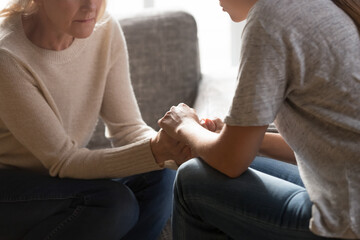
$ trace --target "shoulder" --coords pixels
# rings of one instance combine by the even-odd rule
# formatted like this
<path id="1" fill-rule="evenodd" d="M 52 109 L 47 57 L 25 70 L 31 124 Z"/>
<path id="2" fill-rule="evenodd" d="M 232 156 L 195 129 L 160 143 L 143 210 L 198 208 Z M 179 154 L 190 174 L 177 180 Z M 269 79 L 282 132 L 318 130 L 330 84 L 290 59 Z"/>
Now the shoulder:
<path id="1" fill-rule="evenodd" d="M 105 13 L 102 19 L 100 19 L 95 28 L 93 34 L 91 38 L 101 49 L 101 51 L 105 51 L 106 48 L 109 54 L 115 57 L 118 53 L 123 51 L 124 48 L 126 48 L 125 38 L 122 30 L 118 20 L 109 14 Z"/>
<path id="2" fill-rule="evenodd" d="M 4 71 L 4 70 L 9 69 L 10 66 L 16 66 L 19 61 L 21 57 L 17 54 L 19 47 L 17 44 L 20 40 L 19 34 L 20 30 L 19 26 L 19 20 L 20 20 L 19 16 L 11 16 L 13 17 L 0 18 L 0 60 L 1 64 L 0 65 L 0 69 Z"/>
<path id="3" fill-rule="evenodd" d="M 357 27 L 348 15 L 334 4 L 332 1 L 326 0 L 301 1 L 297 0 L 259 0 L 251 10 L 248 17 L 246 26 L 243 33 L 247 43 L 256 41 L 260 41 L 265 44 L 267 43 L 271 44 L 280 45 L 288 49 L 302 49 L 308 51 L 312 50 L 317 51 L 328 52 L 330 47 L 338 44 L 338 49 L 358 47 L 354 46 L 359 44 L 359 33 Z"/>
<path id="4" fill-rule="evenodd" d="M 113 16 L 106 12 L 105 12 L 104 16 L 99 20 L 95 27 L 94 32 L 95 35 L 100 35 L 105 36 L 109 38 L 115 38 L 118 40 L 123 36 L 122 30 L 118 20 L 113 17 Z"/>
<path id="5" fill-rule="evenodd" d="M 14 16 L 5 18 L 0 18 L 0 48 L 6 47 L 6 46 L 10 44 L 11 45 L 14 41 L 18 39 L 18 34 L 20 29 L 19 25 L 20 19 L 21 18 L 17 15 Z"/>
<path id="6" fill-rule="evenodd" d="M 255 17 L 269 20 L 276 19 L 280 21 L 291 20 L 295 19 L 299 20 L 306 19 L 303 17 L 310 17 L 310 20 L 313 20 L 317 18 L 330 15 L 335 13 L 341 11 L 332 1 L 326 0 L 298 1 L 300 0 L 270 0 L 272 1 L 264 0 L 258 0 L 252 9 L 251 8 L 250 14 L 253 17 Z"/>
<path id="7" fill-rule="evenodd" d="M 270 28 L 274 30 L 278 29 L 282 31 L 288 31 L 293 33 L 297 32 L 300 33 L 311 33 L 311 31 L 321 30 L 325 28 L 334 29 L 339 23 L 343 25 L 354 25 L 349 17 L 331 1 L 327 0 L 314 0 L 310 1 L 288 0 L 274 0 L 270 1 L 266 0 L 259 0 L 251 10 L 249 14 L 248 21 L 259 21 L 263 27 Z"/>

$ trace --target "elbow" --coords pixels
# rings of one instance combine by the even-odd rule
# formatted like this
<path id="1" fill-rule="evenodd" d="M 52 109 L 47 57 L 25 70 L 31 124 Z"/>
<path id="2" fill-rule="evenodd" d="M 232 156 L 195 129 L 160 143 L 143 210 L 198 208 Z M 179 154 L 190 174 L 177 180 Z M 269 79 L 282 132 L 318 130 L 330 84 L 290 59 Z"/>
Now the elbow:
<path id="1" fill-rule="evenodd" d="M 239 177 L 248 169 L 242 170 L 240 170 L 229 169 L 225 170 L 222 170 L 221 172 L 228 177 L 232 179 L 234 179 Z"/>
<path id="2" fill-rule="evenodd" d="M 248 168 L 249 164 L 246 164 L 247 161 L 243 161 L 242 159 L 236 158 L 223 158 L 219 161 L 215 159 L 208 159 L 211 161 L 207 161 L 211 166 L 223 174 L 232 179 L 237 178 L 243 174 Z"/>

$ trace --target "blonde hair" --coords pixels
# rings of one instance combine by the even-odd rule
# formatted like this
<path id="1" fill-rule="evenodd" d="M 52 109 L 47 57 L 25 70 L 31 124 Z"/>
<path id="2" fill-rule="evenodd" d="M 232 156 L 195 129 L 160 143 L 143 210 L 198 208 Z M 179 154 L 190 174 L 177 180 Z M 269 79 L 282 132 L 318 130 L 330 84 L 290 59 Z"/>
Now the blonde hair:
<path id="1" fill-rule="evenodd" d="M 34 13 L 39 9 L 33 0 L 11 0 L 4 9 L 0 11 L 0 17 L 7 17 L 20 13 L 26 15 L 30 15 Z"/>
<path id="2" fill-rule="evenodd" d="M 13 15 L 20 14 L 27 16 L 28 16 L 37 12 L 38 11 L 38 7 L 34 0 L 10 0 L 8 4 L 4 9 L 0 11 L 0 17 L 8 17 Z M 107 1 L 103 0 L 102 5 L 99 12 L 97 20 L 101 19 L 105 11 Z"/>
<path id="3" fill-rule="evenodd" d="M 358 0 L 333 0 L 334 3 L 346 13 L 350 16 L 356 25 L 360 32 L 360 1 Z"/>

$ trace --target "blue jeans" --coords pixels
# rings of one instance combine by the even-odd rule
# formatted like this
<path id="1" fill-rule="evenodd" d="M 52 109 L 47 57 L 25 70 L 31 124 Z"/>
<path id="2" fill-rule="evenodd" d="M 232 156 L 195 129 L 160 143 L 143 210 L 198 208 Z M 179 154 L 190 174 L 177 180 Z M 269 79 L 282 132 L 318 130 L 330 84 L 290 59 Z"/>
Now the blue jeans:
<path id="1" fill-rule="evenodd" d="M 173 183 L 175 172 L 171 170 L 156 171 L 120 179 L 85 180 L 67 179 L 62 179 L 45 176 L 22 170 L 0 170 L 0 240 L 7 240 L 19 239 L 32 240 L 52 239 L 67 240 L 114 240 L 127 239 L 140 240 L 157 239 L 161 231 L 171 214 Z"/>
<path id="2" fill-rule="evenodd" d="M 187 240 L 219 240 L 224 239 L 259 240 L 314 240 L 327 239 L 315 235 L 309 231 L 309 221 L 311 217 L 311 210 L 312 204 L 300 178 L 297 166 L 292 165 L 266 158 L 257 157 L 248 170 L 239 177 L 234 179 L 229 178 L 212 168 L 200 159 L 193 159 L 182 165 L 178 171 L 175 182 L 173 220 L 173 232 L 174 240 L 182 239 Z"/>

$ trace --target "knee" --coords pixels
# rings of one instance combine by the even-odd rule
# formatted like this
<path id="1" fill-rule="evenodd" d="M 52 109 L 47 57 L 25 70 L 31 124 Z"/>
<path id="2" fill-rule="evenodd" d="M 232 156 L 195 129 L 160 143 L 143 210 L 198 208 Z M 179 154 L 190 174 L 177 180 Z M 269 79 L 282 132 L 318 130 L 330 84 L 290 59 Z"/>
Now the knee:
<path id="1" fill-rule="evenodd" d="M 160 206 L 165 209 L 171 209 L 172 205 L 173 186 L 176 173 L 174 170 L 166 169 L 159 171 L 151 172 L 149 176 L 148 183 L 150 185 L 149 190 L 151 190 L 153 200 Z"/>
<path id="2" fill-rule="evenodd" d="M 140 211 L 138 202 L 132 191 L 127 186 L 115 182 L 109 181 L 94 192 L 85 196 L 85 204 L 88 210 L 94 218 L 94 222 L 97 222 L 97 226 L 107 230 L 114 236 L 123 236 L 135 226 L 139 218 Z"/>
<path id="3" fill-rule="evenodd" d="M 177 172 L 177 173 L 175 181 L 175 187 L 178 187 L 179 184 L 185 186 L 195 184 L 203 184 L 211 173 L 214 170 L 209 166 L 202 160 L 200 159 L 194 158 L 181 165 Z"/>
<path id="4" fill-rule="evenodd" d="M 185 195 L 190 196 L 197 194 L 198 190 L 207 188 L 210 183 L 210 178 L 211 180 L 213 174 L 217 174 L 215 170 L 214 170 L 204 162 L 200 159 L 192 159 L 181 165 L 177 172 L 175 180 L 174 188 L 175 198 Z"/>
<path id="5" fill-rule="evenodd" d="M 165 170 L 156 171 L 144 174 L 145 180 L 146 178 L 146 183 L 151 191 L 156 194 L 159 198 L 167 198 L 171 197 L 172 194 L 174 181 L 176 173 L 174 170 L 168 169 L 163 169 Z"/>
<path id="6" fill-rule="evenodd" d="M 134 194 L 127 186 L 120 184 L 115 184 L 118 186 L 116 187 L 110 191 L 110 196 L 109 197 L 111 204 L 109 209 L 114 212 L 115 216 L 115 218 L 123 222 L 124 219 L 129 222 L 129 225 L 135 225 L 138 219 L 140 211 L 138 202 Z"/>

